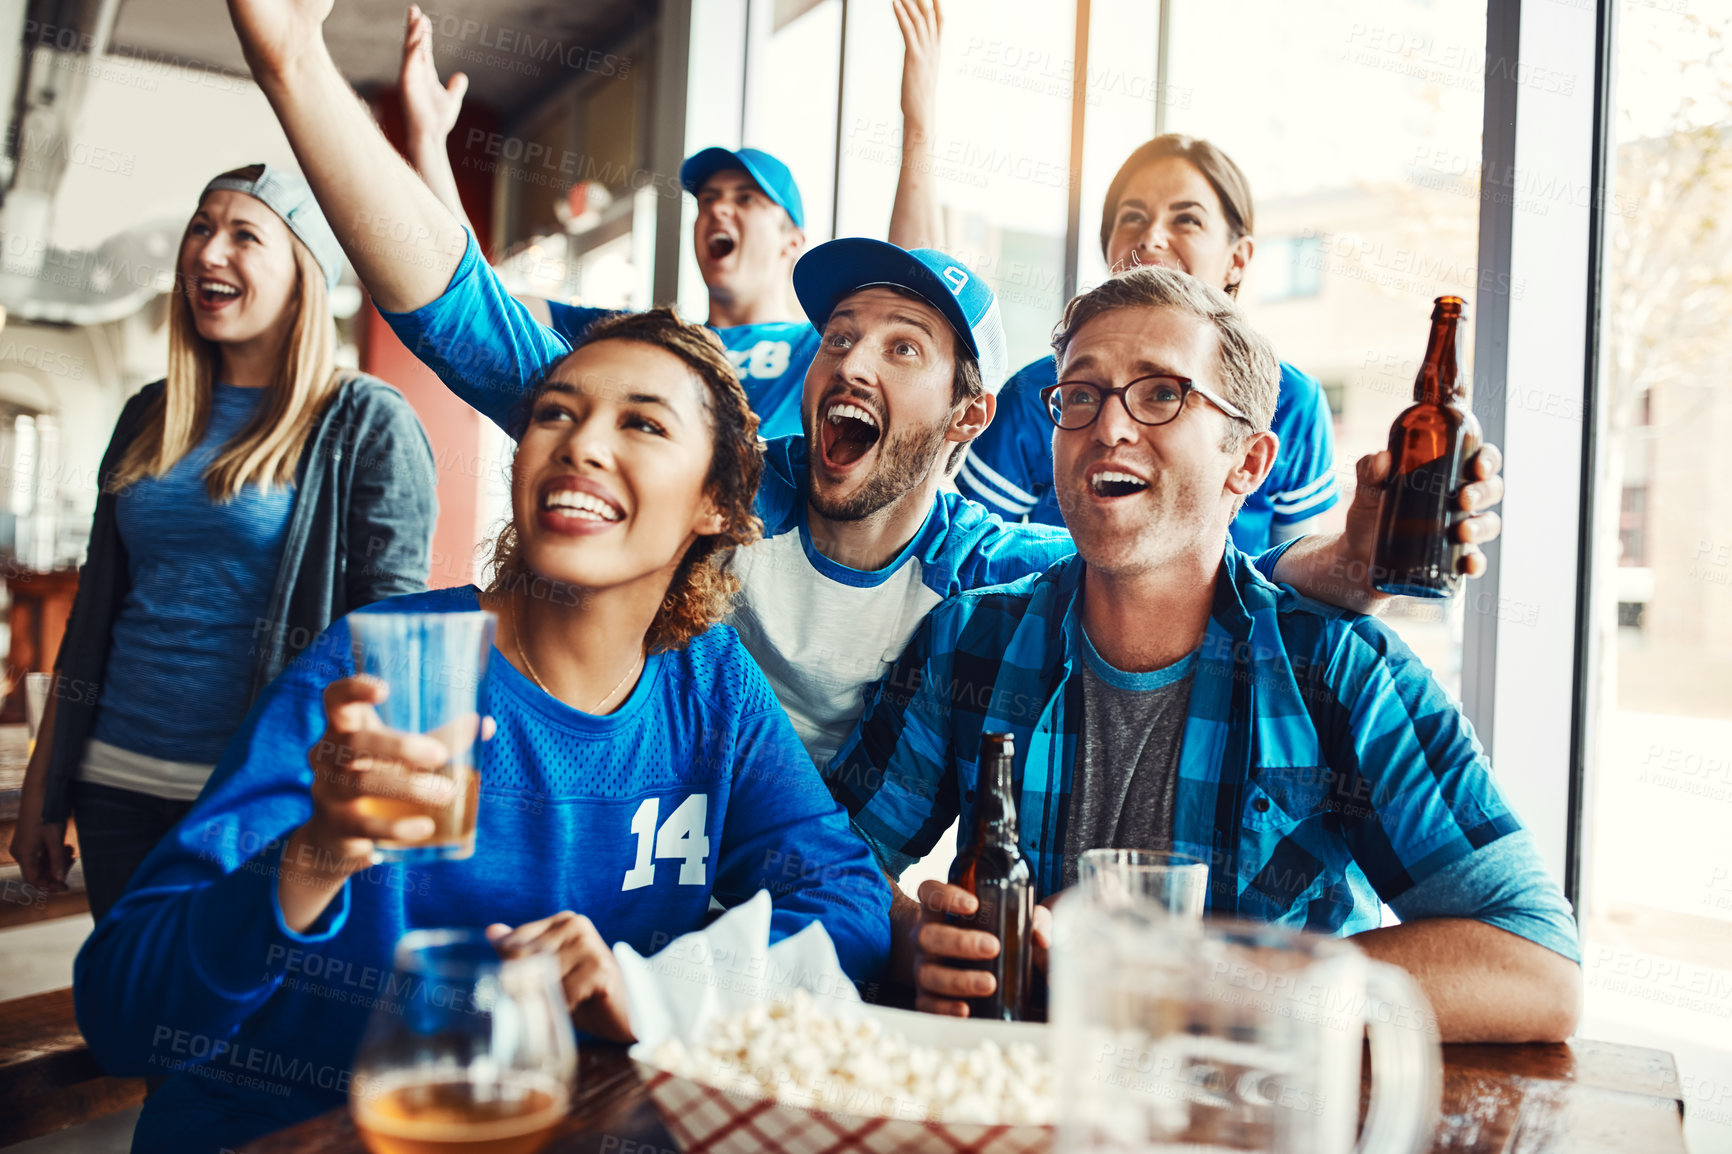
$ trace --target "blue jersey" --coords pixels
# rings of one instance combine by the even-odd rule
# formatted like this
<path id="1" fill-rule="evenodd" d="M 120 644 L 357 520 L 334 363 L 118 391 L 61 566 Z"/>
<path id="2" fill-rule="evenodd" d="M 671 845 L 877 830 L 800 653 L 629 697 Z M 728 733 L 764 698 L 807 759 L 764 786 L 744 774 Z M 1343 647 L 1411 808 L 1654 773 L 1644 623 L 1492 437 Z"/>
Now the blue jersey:
<path id="1" fill-rule="evenodd" d="M 809 323 L 802 321 L 714 327 L 740 377 L 747 399 L 760 421 L 758 434 L 765 439 L 804 434 L 800 410 L 805 375 L 818 349 L 821 335 Z M 548 301 L 552 328 L 573 345 L 592 322 L 609 314 L 610 310 L 579 307 Z"/>
<path id="2" fill-rule="evenodd" d="M 1056 361 L 1050 356 L 1027 365 L 1008 381 L 998 396 L 996 419 L 972 444 L 957 479 L 959 490 L 1004 516 L 1057 525 L 1063 524 L 1053 486 L 1051 447 L 1052 424 L 1043 411 L 1039 391 L 1056 382 Z M 1255 554 L 1269 547 L 1273 525 L 1291 525 L 1310 519 L 1335 505 L 1340 498 L 1333 471 L 1333 430 L 1327 401 L 1317 380 L 1282 362 L 1280 388 L 1272 428 L 1281 442 L 1277 459 L 1263 485 L 1245 501 L 1230 529 L 1237 548 Z"/>
<path id="3" fill-rule="evenodd" d="M 770 442 L 756 506 L 766 528 L 763 539 L 734 553 L 730 567 L 743 586 L 730 619 L 745 646 L 760 663 L 815 763 L 825 765 L 857 721 L 867 691 L 899 656 L 927 612 L 955 593 L 1010 581 L 1039 572 L 1075 550 L 1066 531 L 1042 525 L 1008 523 L 955 493 L 941 492 L 914 538 L 887 564 L 867 571 L 823 554 L 814 545 L 807 525 L 807 448 L 801 437 Z"/>
<path id="4" fill-rule="evenodd" d="M 849 976 L 870 977 L 889 959 L 889 889 L 822 782 L 758 670 L 726 626 L 713 627 L 681 650 L 651 655 L 627 702 L 606 717 L 582 713 L 545 694 L 494 650 L 481 686 L 481 703 L 498 730 L 481 748 L 476 853 L 469 861 L 381 865 L 354 875 L 305 934 L 286 928 L 276 896 L 284 839 L 311 815 L 309 750 L 325 731 L 322 688 L 354 670 L 347 621 L 336 622 L 265 691 L 224 755 L 195 808 L 140 867 L 128 892 L 87 941 L 75 965 L 75 997 L 81 1029 L 106 1070 L 125 1075 L 171 1075 L 144 1108 L 133 1150 L 217 1150 L 341 1104 L 353 1055 L 372 1006 L 414 999 L 389 987 L 393 944 L 404 931 L 422 927 L 520 924 L 569 909 L 590 917 L 607 943 L 626 942 L 645 955 L 705 923 L 712 899 L 731 906 L 769 889 L 775 939 L 822 921 Z M 464 587 L 388 599 L 359 612 L 458 612 L 477 608 L 476 590 Z M 786 869 L 789 863 L 822 863 L 822 869 Z"/>

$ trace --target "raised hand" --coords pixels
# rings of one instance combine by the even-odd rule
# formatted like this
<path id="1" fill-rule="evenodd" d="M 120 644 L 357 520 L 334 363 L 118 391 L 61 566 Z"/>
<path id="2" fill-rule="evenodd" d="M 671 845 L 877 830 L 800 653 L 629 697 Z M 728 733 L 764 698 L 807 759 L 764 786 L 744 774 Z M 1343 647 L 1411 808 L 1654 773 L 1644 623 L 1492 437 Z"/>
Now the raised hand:
<path id="1" fill-rule="evenodd" d="M 942 14 L 938 0 L 892 0 L 892 8 L 902 35 L 905 50 L 901 92 L 901 105 L 905 134 L 912 127 L 923 133 L 932 128 L 940 66 L 940 41 Z"/>
<path id="2" fill-rule="evenodd" d="M 901 88 L 902 144 L 898 180 L 887 237 L 890 242 L 905 248 L 943 248 L 943 222 L 927 157 L 927 142 L 935 127 L 942 18 L 939 0 L 892 0 L 892 8 L 904 41 L 904 62 Z"/>
<path id="3" fill-rule="evenodd" d="M 571 911 L 562 911 L 550 917 L 513 928 L 503 924 L 490 925 L 484 932 L 503 958 L 548 951 L 558 956 L 562 989 L 575 1025 L 585 1032 L 614 1041 L 627 1042 L 635 1040 L 630 1023 L 623 978 L 614 955 L 590 920 Z"/>
<path id="4" fill-rule="evenodd" d="M 256 79 L 284 74 L 297 61 L 309 52 L 323 49 L 322 25 L 332 10 L 334 0 L 227 0 L 230 14 L 248 64 Z"/>
<path id="5" fill-rule="evenodd" d="M 434 144 L 441 148 L 457 120 L 468 85 L 468 77 L 462 72 L 454 72 L 443 85 L 439 81 L 432 51 L 432 23 L 417 5 L 411 4 L 407 10 L 400 78 L 400 89 L 406 124 L 406 134 L 412 151 L 417 145 Z"/>

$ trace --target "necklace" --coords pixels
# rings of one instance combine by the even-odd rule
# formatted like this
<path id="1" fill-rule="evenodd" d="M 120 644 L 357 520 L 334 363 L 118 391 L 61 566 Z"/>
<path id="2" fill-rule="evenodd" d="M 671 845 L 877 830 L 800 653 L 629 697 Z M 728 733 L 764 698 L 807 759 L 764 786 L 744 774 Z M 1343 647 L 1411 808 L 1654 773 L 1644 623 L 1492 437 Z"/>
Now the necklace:
<path id="1" fill-rule="evenodd" d="M 523 643 L 524 632 L 521 623 L 520 603 L 516 597 L 508 594 L 511 598 L 514 642 L 526 670 L 536 685 L 544 692 L 558 700 L 558 695 L 548 688 L 535 669 Z M 594 714 L 623 686 L 630 677 L 638 671 L 640 664 L 646 659 L 641 652 L 638 659 L 622 678 L 600 699 L 587 712 Z"/>

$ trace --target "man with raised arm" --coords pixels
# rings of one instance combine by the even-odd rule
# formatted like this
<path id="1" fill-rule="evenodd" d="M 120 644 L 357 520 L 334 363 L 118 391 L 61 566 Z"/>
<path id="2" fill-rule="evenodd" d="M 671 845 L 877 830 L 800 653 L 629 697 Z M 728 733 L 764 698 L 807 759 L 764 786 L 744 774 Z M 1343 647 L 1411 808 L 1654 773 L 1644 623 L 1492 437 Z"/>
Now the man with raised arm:
<path id="1" fill-rule="evenodd" d="M 992 292 L 964 265 L 933 249 L 911 252 L 857 237 L 822 245 L 803 257 L 793 279 L 822 344 L 805 376 L 801 436 L 771 441 L 758 504 L 766 538 L 736 553 L 732 569 L 744 588 L 733 621 L 818 765 L 826 764 L 859 715 L 864 692 L 899 654 L 926 611 L 954 593 L 1035 573 L 1073 550 L 1066 532 L 1051 527 L 1007 524 L 943 487 L 962 448 L 989 423 L 1005 372 L 1003 331 Z M 320 30 L 331 0 L 228 0 L 247 59 L 351 261 L 395 332 L 456 394 L 504 427 L 518 399 L 570 343 L 509 296 L 461 224 L 386 142 L 331 60 Z M 1267 573 L 1318 597 L 1358 609 L 1381 603 L 1366 581 L 1378 498 L 1369 488 L 1356 500 L 1343 535 L 1304 537 L 1260 557 Z M 1502 500 L 1496 450 L 1477 455 L 1478 482 L 1463 490 L 1463 509 L 1473 514 Z M 1459 523 L 1470 573 L 1484 562 L 1470 543 L 1497 536 L 1497 514 L 1481 513 Z"/>
<path id="2" fill-rule="evenodd" d="M 1172 849 L 1210 862 L 1209 912 L 1341 934 L 1412 973 L 1431 1000 L 1444 1041 L 1560 1041 L 1574 1030 L 1581 992 L 1579 950 L 1572 912 L 1496 783 L 1470 725 L 1417 657 L 1381 622 L 1320 605 L 1266 579 L 1227 535 L 1240 503 L 1266 479 L 1278 446 L 1270 428 L 1280 378 L 1275 356 L 1224 294 L 1176 270 L 1148 267 L 1124 274 L 1069 302 L 1057 337 L 1058 381 L 1044 391 L 1060 505 L 1078 553 L 1036 577 L 951 598 L 927 616 L 825 775 L 891 878 L 930 851 L 954 819 L 972 828 L 983 734 L 1012 733 L 1019 832 L 1043 901 L 1075 883 L 1080 853 L 1095 847 Z M 972 913 L 975 900 L 962 889 L 926 880 L 918 903 L 899 897 L 893 911 L 893 967 L 927 1010 L 965 1015 L 966 999 L 992 993 L 992 975 L 950 963 L 995 955 L 993 935 L 946 925 L 944 912 Z M 1381 903 L 1391 906 L 1403 923 L 1380 929 Z"/>
<path id="3" fill-rule="evenodd" d="M 708 325 L 716 331 L 738 372 L 766 439 L 800 434 L 801 385 L 818 347 L 819 333 L 790 307 L 788 290 L 792 268 L 805 246 L 805 213 L 799 188 L 786 164 L 758 148 L 711 148 L 694 153 L 681 167 L 680 184 L 698 202 L 692 240 L 699 269 L 709 293 Z M 890 0 L 905 43 L 901 95 L 904 151 L 888 234 L 892 243 L 905 248 L 941 247 L 941 222 L 930 179 L 916 158 L 929 133 L 937 83 L 942 12 L 939 0 Z M 431 20 L 416 6 L 409 7 L 400 78 L 408 159 L 427 185 L 458 219 L 465 219 L 445 140 L 456 122 L 468 81 L 461 72 L 440 83 L 433 58 Z M 607 310 L 520 297 L 535 317 L 571 341 Z"/>

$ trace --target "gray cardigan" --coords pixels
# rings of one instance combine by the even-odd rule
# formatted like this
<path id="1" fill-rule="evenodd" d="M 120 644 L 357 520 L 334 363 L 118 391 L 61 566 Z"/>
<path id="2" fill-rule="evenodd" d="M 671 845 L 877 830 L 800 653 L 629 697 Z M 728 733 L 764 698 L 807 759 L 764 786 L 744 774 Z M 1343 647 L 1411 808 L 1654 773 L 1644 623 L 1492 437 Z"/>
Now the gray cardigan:
<path id="1" fill-rule="evenodd" d="M 252 698 L 336 618 L 373 601 L 426 588 L 432 533 L 437 513 L 435 465 L 429 441 L 415 413 L 400 393 L 374 377 L 349 375 L 325 407 L 303 451 L 296 474 L 294 503 L 266 616 L 254 623 Z M 70 788 L 94 730 L 113 627 L 130 589 L 129 564 L 116 519 L 116 501 L 106 485 L 166 385 L 159 382 L 145 387 L 126 403 L 100 467 L 104 490 L 97 503 L 86 561 L 56 665 L 58 702 L 43 813 L 44 821 L 64 822 L 70 810 Z"/>

